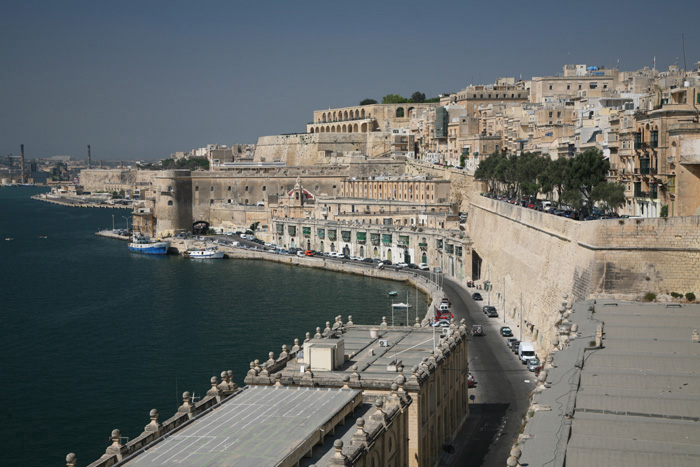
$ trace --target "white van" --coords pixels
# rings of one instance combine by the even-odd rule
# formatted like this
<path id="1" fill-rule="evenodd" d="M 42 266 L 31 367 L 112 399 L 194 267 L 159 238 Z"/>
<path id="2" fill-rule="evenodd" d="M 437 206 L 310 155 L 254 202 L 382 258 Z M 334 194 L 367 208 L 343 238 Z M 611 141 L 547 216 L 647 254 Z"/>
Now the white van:
<path id="1" fill-rule="evenodd" d="M 528 342 L 521 342 L 518 347 L 518 356 L 521 361 L 521 363 L 526 364 L 529 359 L 536 358 L 536 355 L 532 343 Z"/>

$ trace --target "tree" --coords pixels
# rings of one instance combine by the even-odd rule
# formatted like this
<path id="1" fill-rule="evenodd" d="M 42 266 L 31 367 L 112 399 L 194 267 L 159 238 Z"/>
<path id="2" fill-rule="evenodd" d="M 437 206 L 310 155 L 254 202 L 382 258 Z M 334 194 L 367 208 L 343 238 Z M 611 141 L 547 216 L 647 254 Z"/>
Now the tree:
<path id="1" fill-rule="evenodd" d="M 416 91 L 411 96 L 411 101 L 414 103 L 422 103 L 426 100 L 426 95 L 423 93 Z"/>
<path id="2" fill-rule="evenodd" d="M 581 153 L 577 154 L 571 161 L 565 185 L 567 189 L 578 190 L 585 201 L 587 205 L 591 206 L 591 194 L 594 187 L 600 183 L 605 181 L 609 168 L 609 162 L 598 149 L 589 149 Z"/>
<path id="3" fill-rule="evenodd" d="M 551 193 L 556 191 L 559 199 L 561 199 L 563 194 L 565 181 L 569 168 L 570 160 L 565 158 L 559 158 L 548 163 L 544 164 L 543 172 L 540 177 L 541 189 L 543 193 Z"/>
<path id="4" fill-rule="evenodd" d="M 607 213 L 614 211 L 618 208 L 624 206 L 626 200 L 625 197 L 625 189 L 624 185 L 615 183 L 603 182 L 594 187 L 591 193 L 591 202 L 600 202 L 602 210 Z"/>
<path id="5" fill-rule="evenodd" d="M 365 98 L 367 99 L 362 100 L 359 105 L 361 106 L 368 105 L 377 104 L 377 101 L 373 99 L 369 98 Z"/>
<path id="6" fill-rule="evenodd" d="M 398 104 L 405 103 L 409 102 L 409 100 L 397 94 L 387 94 L 389 95 L 385 95 L 382 99 L 382 104 Z"/>

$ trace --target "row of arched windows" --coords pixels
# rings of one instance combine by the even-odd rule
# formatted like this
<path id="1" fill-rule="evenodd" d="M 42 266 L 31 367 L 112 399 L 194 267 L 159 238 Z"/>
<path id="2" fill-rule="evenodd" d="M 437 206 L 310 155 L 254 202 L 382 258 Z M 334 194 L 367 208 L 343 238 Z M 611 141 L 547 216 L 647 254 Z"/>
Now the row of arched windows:
<path id="1" fill-rule="evenodd" d="M 321 118 L 317 123 L 325 123 L 334 122 L 352 119 L 356 119 L 368 117 L 371 117 L 371 113 L 365 114 L 365 109 L 354 109 L 356 110 L 335 111 L 326 113 L 324 112 Z"/>
<path id="2" fill-rule="evenodd" d="M 367 123 L 363 123 L 359 126 L 356 122 L 355 124 L 329 125 L 320 125 L 316 127 L 310 127 L 310 133 L 352 133 L 363 132 L 363 133 L 368 131 L 368 127 Z"/>

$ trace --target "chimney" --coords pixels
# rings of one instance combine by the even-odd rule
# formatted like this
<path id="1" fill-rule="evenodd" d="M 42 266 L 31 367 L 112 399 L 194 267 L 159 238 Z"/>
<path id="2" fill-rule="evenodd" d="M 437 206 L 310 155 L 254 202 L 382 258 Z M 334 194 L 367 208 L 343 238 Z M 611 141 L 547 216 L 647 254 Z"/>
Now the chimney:
<path id="1" fill-rule="evenodd" d="M 24 146 L 25 145 L 21 144 L 21 168 L 20 183 L 22 184 L 26 183 L 25 176 L 25 165 L 24 150 Z"/>
<path id="2" fill-rule="evenodd" d="M 88 155 L 88 169 L 91 169 L 91 149 L 90 145 L 87 145 Z"/>

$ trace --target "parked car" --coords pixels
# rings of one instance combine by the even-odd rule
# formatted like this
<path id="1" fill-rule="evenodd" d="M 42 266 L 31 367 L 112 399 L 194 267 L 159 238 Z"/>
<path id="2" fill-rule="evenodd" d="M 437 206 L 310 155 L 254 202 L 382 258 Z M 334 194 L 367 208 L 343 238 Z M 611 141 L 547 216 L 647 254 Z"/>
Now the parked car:
<path id="1" fill-rule="evenodd" d="M 439 267 L 435 267 L 433 271 L 436 273 L 442 273 L 442 269 Z"/>
<path id="2" fill-rule="evenodd" d="M 430 269 L 428 265 L 425 263 L 420 263 L 418 266 L 419 269 L 425 271 L 429 270 Z"/>
<path id="3" fill-rule="evenodd" d="M 435 321 L 431 324 L 434 327 L 449 327 L 450 325 L 450 321 L 446 319 L 442 318 Z"/>
<path id="4" fill-rule="evenodd" d="M 472 299 L 476 301 L 482 301 L 483 299 L 480 293 L 476 292 L 477 293 L 472 294 Z"/>
<path id="5" fill-rule="evenodd" d="M 511 328 L 507 326 L 504 326 L 500 328 L 500 334 L 504 337 L 512 337 L 513 335 Z"/>
<path id="6" fill-rule="evenodd" d="M 483 329 L 482 325 L 472 325 L 472 331 L 471 329 L 472 336 L 482 336 L 483 334 Z"/>
<path id="7" fill-rule="evenodd" d="M 469 388 L 473 388 L 475 385 L 475 380 L 471 373 L 469 371 L 468 376 L 468 386 Z"/>
<path id="8" fill-rule="evenodd" d="M 520 342 L 520 341 L 516 339 L 510 342 L 511 351 L 516 354 L 517 354 L 518 349 Z"/>
<path id="9" fill-rule="evenodd" d="M 410 263 L 406 266 L 410 269 L 418 269 L 418 265 L 417 265 L 413 263 Z"/>
<path id="10" fill-rule="evenodd" d="M 508 347 L 512 347 L 512 345 L 518 341 L 518 339 L 514 337 L 510 337 L 506 339 L 506 344 Z"/>
<path id="11" fill-rule="evenodd" d="M 495 310 L 497 309 L 493 306 L 484 306 L 483 305 L 482 310 L 484 314 L 488 314 L 489 310 L 497 311 Z"/>
<path id="12" fill-rule="evenodd" d="M 488 318 L 496 318 L 498 317 L 498 313 L 494 307 L 493 309 L 489 309 L 486 313 Z"/>
<path id="13" fill-rule="evenodd" d="M 536 370 L 540 370 L 542 367 L 541 362 L 536 358 L 532 358 L 527 361 L 527 367 L 528 371 L 535 372 Z"/>
<path id="14" fill-rule="evenodd" d="M 372 263 L 375 261 L 371 258 L 365 258 L 361 260 L 363 261 L 362 262 L 368 263 Z"/>
<path id="15" fill-rule="evenodd" d="M 406 267 L 407 265 L 406 263 L 402 262 L 398 262 L 393 266 L 397 269 L 402 269 Z"/>
<path id="16" fill-rule="evenodd" d="M 310 250 L 306 250 L 304 253 L 305 256 L 313 256 L 313 252 Z"/>

